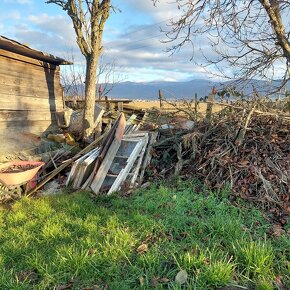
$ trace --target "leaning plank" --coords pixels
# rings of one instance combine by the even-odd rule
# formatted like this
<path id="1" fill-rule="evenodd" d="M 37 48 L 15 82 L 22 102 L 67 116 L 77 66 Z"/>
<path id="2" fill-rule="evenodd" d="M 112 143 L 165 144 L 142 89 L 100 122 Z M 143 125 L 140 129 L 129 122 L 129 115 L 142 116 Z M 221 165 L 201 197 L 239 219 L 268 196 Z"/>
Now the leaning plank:
<path id="1" fill-rule="evenodd" d="M 85 154 L 74 162 L 72 166 L 71 170 L 66 183 L 66 186 L 70 185 L 74 180 L 77 176 L 79 169 L 79 167 L 84 160 L 93 153 L 96 149 L 94 149 L 89 152 Z"/>
<path id="2" fill-rule="evenodd" d="M 121 142 L 122 137 L 124 133 L 125 125 L 125 121 L 126 123 L 125 117 L 123 113 L 121 113 L 112 127 L 108 132 L 107 137 L 104 139 L 102 148 L 94 167 L 94 168 L 90 175 L 84 184 L 83 183 L 82 189 L 89 189 L 92 182 L 95 176 L 98 171 L 100 166 L 106 155 L 114 139 L 115 138 L 116 138 Z"/>
<path id="3" fill-rule="evenodd" d="M 108 172 L 112 162 L 120 146 L 122 138 L 124 133 L 126 121 L 123 113 L 119 116 L 117 128 L 115 130 L 114 139 L 111 144 L 106 153 L 94 177 L 90 187 L 97 194 L 99 191 L 106 176 Z M 103 146 L 106 147 L 106 144 Z"/>
<path id="4" fill-rule="evenodd" d="M 79 189 L 86 180 L 88 177 L 91 171 L 93 170 L 96 159 L 99 155 L 100 151 L 100 148 L 96 148 L 96 150 L 91 154 L 87 157 L 83 161 L 80 165 L 79 172 L 75 181 L 73 185 L 74 190 L 75 189 Z"/>
<path id="5" fill-rule="evenodd" d="M 87 153 L 105 138 L 107 134 L 105 133 L 98 138 L 82 150 L 73 157 L 69 159 L 56 169 L 53 171 L 52 171 L 50 175 L 41 182 L 32 190 L 28 193 L 28 196 L 32 195 L 34 193 L 49 181 L 64 169 L 66 168 L 73 162 L 82 156 L 82 155 Z"/>
<path id="6" fill-rule="evenodd" d="M 96 175 L 93 180 L 91 185 L 91 189 L 97 194 L 98 193 L 107 174 L 114 158 L 120 146 L 120 144 L 119 140 L 115 139 L 112 143 L 109 149 L 105 158 L 102 162 Z"/>
<path id="7" fill-rule="evenodd" d="M 132 178 L 131 181 L 131 185 L 134 186 L 136 181 L 138 177 L 139 172 L 142 164 L 145 152 L 147 147 L 148 141 L 148 135 L 146 135 L 144 139 L 145 139 L 144 141 L 144 145 L 142 149 L 139 157 L 138 158 L 138 162 L 135 169 L 134 168 L 134 173 Z"/>
<path id="8" fill-rule="evenodd" d="M 152 146 L 156 141 L 158 134 L 158 132 L 150 132 L 149 135 L 149 141 L 146 150 L 145 156 L 142 163 L 141 170 L 139 178 L 139 185 L 141 185 L 143 181 L 144 176 L 146 168 L 150 162 L 151 158 L 151 154 Z"/>

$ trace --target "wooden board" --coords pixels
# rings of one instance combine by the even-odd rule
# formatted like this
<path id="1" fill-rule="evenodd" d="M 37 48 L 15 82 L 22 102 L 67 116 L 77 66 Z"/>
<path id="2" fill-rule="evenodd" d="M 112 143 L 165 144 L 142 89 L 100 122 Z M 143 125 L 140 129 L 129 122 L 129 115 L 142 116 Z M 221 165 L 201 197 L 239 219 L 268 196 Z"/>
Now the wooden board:
<path id="1" fill-rule="evenodd" d="M 6 71 L 6 73 L 2 72 L 0 72 L 0 85 L 14 85 L 26 87 L 34 87 L 45 88 L 53 86 L 57 88 L 62 87 L 60 83 L 60 76 L 58 75 L 51 75 L 47 76 L 44 72 L 41 72 L 37 73 L 37 76 L 25 74 L 20 74 L 15 72 L 14 74 L 8 75 Z"/>
<path id="2" fill-rule="evenodd" d="M 11 59 L 0 56 L 0 73 L 5 73 L 5 71 L 10 72 L 18 72 L 19 75 L 26 74 L 37 76 L 37 74 L 41 73 L 42 72 L 47 76 L 52 76 L 56 74 L 59 74 L 59 70 L 57 70 L 40 66 L 36 66 L 32 64 L 27 63 L 16 60 Z"/>
<path id="3" fill-rule="evenodd" d="M 37 126 L 46 127 L 44 126 L 49 127 L 52 122 L 49 120 L 41 120 L 31 121 L 28 120 L 24 121 L 16 121 L 4 122 L 0 122 L 0 130 L 3 130 L 11 128 L 17 128 L 21 129 L 23 127 L 39 127 Z"/>
<path id="4" fill-rule="evenodd" d="M 40 85 L 38 86 L 29 85 L 27 82 L 25 86 L 23 85 L 12 85 L 2 82 L 0 76 L 0 94 L 3 94 L 11 96 L 29 96 L 39 98 L 51 98 L 62 99 L 62 89 L 60 86 L 56 86 L 52 84 L 40 83 Z"/>
<path id="5" fill-rule="evenodd" d="M 98 193 L 107 174 L 113 160 L 120 146 L 123 134 L 125 129 L 126 121 L 124 115 L 125 114 L 121 114 L 119 119 L 117 128 L 111 128 L 115 130 L 114 138 L 110 146 L 106 152 L 106 153 L 94 177 L 90 187 L 96 194 Z M 105 140 L 110 139 L 110 135 L 109 134 L 107 139 Z M 101 157 L 102 155 L 103 151 L 102 153 L 101 151 Z"/>
<path id="6" fill-rule="evenodd" d="M 56 119 L 56 114 L 55 112 L 43 111 L 30 111 L 26 110 L 22 111 L 14 111 L 0 110 L 0 123 L 4 122 L 23 121 L 28 121 L 26 120 L 33 121 L 40 121 L 38 120 L 47 121 L 55 121 Z"/>
<path id="7" fill-rule="evenodd" d="M 49 63 L 32 58 L 15 53 L 11 52 L 6 50 L 0 49 L 0 56 L 3 58 L 7 58 L 18 61 L 35 65 L 35 66 L 48 67 L 52 69 L 58 69 L 58 66 L 53 64 L 49 64 Z"/>
<path id="8" fill-rule="evenodd" d="M 151 154 L 152 148 L 152 146 L 156 141 L 158 134 L 158 132 L 150 132 L 149 135 L 149 139 L 145 154 L 145 155 L 142 161 L 141 169 L 139 179 L 138 181 L 140 186 L 142 184 L 145 172 L 146 169 L 151 160 L 152 156 Z"/>
<path id="9" fill-rule="evenodd" d="M 51 111 L 62 110 L 63 108 L 63 104 L 62 100 L 52 100 L 27 96 L 28 97 L 14 96 L 12 97 L 5 94 L 0 94 L 0 108 L 3 110 L 27 110 L 32 111 L 37 110 L 35 111 L 44 110 Z"/>
<path id="10" fill-rule="evenodd" d="M 27 81 L 38 80 L 43 82 L 50 81 L 58 81 L 58 83 L 60 79 L 60 75 L 59 72 L 47 70 L 42 68 L 38 69 L 29 66 L 21 67 L 15 65 L 8 67 L 8 65 L 3 66 L 3 62 L 1 62 L 1 57 L 0 59 L 0 75 L 10 77 L 15 79 L 19 78 Z"/>
<path id="11" fill-rule="evenodd" d="M 57 128 L 57 126 L 46 121 L 38 121 L 36 124 L 32 125 L 17 127 L 13 127 L 13 126 L 6 128 L 1 129 L 0 131 L 0 135 L 2 136 L 6 136 L 10 137 L 15 135 L 18 132 L 26 132 L 33 133 L 38 135 L 42 135 L 45 131 L 49 130 L 56 130 Z"/>

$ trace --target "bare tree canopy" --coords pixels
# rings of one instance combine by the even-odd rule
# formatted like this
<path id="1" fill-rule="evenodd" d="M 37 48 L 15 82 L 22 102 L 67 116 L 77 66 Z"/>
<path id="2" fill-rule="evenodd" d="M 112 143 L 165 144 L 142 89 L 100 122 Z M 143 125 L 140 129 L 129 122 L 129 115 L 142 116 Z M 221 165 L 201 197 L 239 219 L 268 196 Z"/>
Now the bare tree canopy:
<path id="1" fill-rule="evenodd" d="M 186 44 L 191 43 L 194 47 L 195 36 L 203 35 L 207 37 L 211 46 L 216 53 L 217 57 L 210 59 L 205 54 L 204 56 L 210 66 L 209 67 L 215 66 L 218 70 L 220 75 L 228 77 L 230 72 L 224 68 L 223 64 L 227 63 L 229 68 L 233 70 L 231 77 L 237 79 L 249 80 L 255 78 L 271 80 L 276 78 L 283 79 L 281 86 L 285 85 L 289 81 L 290 75 L 289 62 L 290 64 L 290 1 L 280 0 L 226 0 L 222 1 L 218 0 L 175 0 L 171 2 L 175 4 L 181 13 L 181 17 L 177 20 L 172 19 L 169 25 L 169 29 L 166 34 L 172 44 L 170 50 L 176 51 Z M 159 0 L 153 0 L 154 4 L 158 6 Z"/>
<path id="2" fill-rule="evenodd" d="M 111 4 L 110 0 L 50 0 L 45 3 L 52 3 L 60 6 L 71 18 L 76 35 L 77 43 L 81 52 L 86 57 L 86 69 L 85 92 L 85 104 L 83 126 L 84 131 L 83 134 L 84 139 L 88 139 L 92 134 L 94 127 L 94 111 L 96 96 L 97 73 L 98 61 L 103 49 L 102 44 L 102 39 L 105 23 L 109 16 L 110 12 Z"/>

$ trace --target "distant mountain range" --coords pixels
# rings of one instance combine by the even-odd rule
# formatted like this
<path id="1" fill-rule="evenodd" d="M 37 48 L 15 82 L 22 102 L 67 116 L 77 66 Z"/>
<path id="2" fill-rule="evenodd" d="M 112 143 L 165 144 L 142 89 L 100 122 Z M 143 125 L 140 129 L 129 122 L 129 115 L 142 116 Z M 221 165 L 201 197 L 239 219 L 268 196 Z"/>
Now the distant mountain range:
<path id="1" fill-rule="evenodd" d="M 158 92 L 160 88 L 167 99 L 193 99 L 196 93 L 199 99 L 208 95 L 214 86 L 220 90 L 231 85 L 231 82 L 218 82 L 202 79 L 193 79 L 195 80 L 180 82 L 170 82 L 166 81 L 154 82 L 123 82 L 112 84 L 107 84 L 107 88 L 111 88 L 107 95 L 112 98 L 129 99 L 156 100 L 158 97 Z M 271 91 L 275 87 L 279 85 L 279 81 L 275 81 L 271 85 L 264 81 L 257 80 L 253 80 L 244 85 L 239 85 L 236 90 L 242 92 L 246 95 L 251 94 L 254 88 L 263 95 L 267 92 Z M 79 85 L 78 90 L 80 94 L 84 94 L 84 85 Z M 287 90 L 290 91 L 290 82 L 287 85 Z M 66 95 L 70 95 L 72 94 L 69 90 Z M 106 84 L 103 84 L 103 88 L 105 88 Z"/>

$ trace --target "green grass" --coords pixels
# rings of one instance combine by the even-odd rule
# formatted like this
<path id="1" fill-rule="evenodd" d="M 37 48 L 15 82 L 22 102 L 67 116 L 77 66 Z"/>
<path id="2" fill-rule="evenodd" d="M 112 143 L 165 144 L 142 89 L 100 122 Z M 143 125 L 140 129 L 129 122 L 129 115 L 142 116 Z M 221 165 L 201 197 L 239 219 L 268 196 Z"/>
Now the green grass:
<path id="1" fill-rule="evenodd" d="M 131 198 L 123 198 L 116 195 L 109 197 L 99 197 L 92 199 L 88 193 L 82 192 L 71 195 L 61 195 L 32 200 L 27 198 L 15 203 L 11 211 L 0 211 L 0 289 L 52 289 L 57 286 L 71 285 L 73 289 L 83 289 L 98 286 L 100 290 L 108 285 L 110 289 L 126 290 L 133 289 L 216 289 L 229 285 L 238 285 L 252 289 L 266 290 L 271 289 L 290 289 L 290 264 L 289 259 L 290 243 L 288 234 L 274 238 L 267 235 L 270 227 L 260 211 L 241 202 L 241 207 L 235 207 L 228 202 L 229 191 L 212 192 L 204 190 L 193 181 L 184 182 L 176 181 L 171 186 L 157 185 L 148 190 L 137 191 Z M 185 284 L 180 285 L 174 280 L 180 270 L 186 270 L 188 277 Z M 148 248 L 138 253 L 137 248 L 144 243 Z"/>

